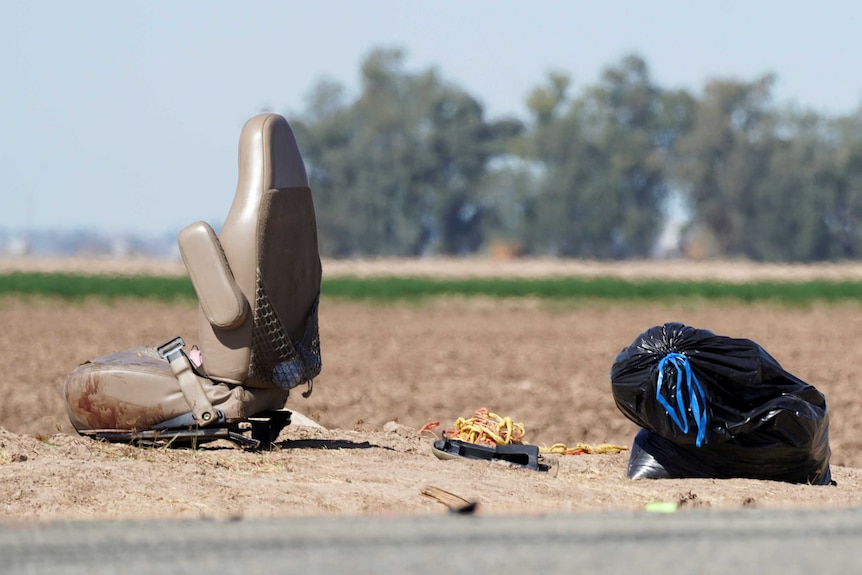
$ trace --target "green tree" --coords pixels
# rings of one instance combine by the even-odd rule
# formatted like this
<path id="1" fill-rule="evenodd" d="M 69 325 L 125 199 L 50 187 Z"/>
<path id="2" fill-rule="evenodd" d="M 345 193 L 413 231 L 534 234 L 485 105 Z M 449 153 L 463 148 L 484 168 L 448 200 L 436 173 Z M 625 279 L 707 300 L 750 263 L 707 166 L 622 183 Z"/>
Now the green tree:
<path id="1" fill-rule="evenodd" d="M 773 136 L 776 119 L 771 106 L 771 88 L 774 78 L 766 76 L 753 82 L 741 82 L 733 80 L 713 80 L 706 85 L 703 97 L 696 102 L 692 129 L 680 140 L 677 150 L 676 171 L 677 179 L 693 211 L 693 228 L 714 238 L 719 256 L 744 256 L 752 239 L 751 216 L 757 212 L 755 188 L 767 173 L 773 143 Z"/>
<path id="2" fill-rule="evenodd" d="M 821 180 L 826 180 L 831 187 L 832 192 L 825 210 L 824 218 L 830 233 L 831 257 L 845 259 L 856 259 L 862 257 L 862 108 L 854 115 L 832 121 L 831 141 L 835 141 L 834 162 L 830 171 L 821 175 Z"/>
<path id="3" fill-rule="evenodd" d="M 435 69 L 413 74 L 404 71 L 402 50 L 375 50 L 363 61 L 361 93 L 354 103 L 345 106 L 340 88 L 321 82 L 310 95 L 307 114 L 293 121 L 308 143 L 304 148 L 311 184 L 315 188 L 322 253 L 338 257 L 366 255 L 418 255 L 435 251 L 446 253 L 469 253 L 477 250 L 484 240 L 482 218 L 488 208 L 481 192 L 488 160 L 506 150 L 506 142 L 520 131 L 520 123 L 510 120 L 487 122 L 481 103 L 462 90 L 440 79 Z"/>
<path id="4" fill-rule="evenodd" d="M 859 257 L 862 253 L 862 140 L 859 135 L 862 124 L 858 116 L 829 121 L 810 111 L 777 110 L 771 100 L 772 76 L 765 76 L 752 82 L 717 80 L 707 84 L 703 98 L 697 102 L 693 129 L 679 142 L 676 175 L 693 208 L 693 230 L 715 240 L 715 256 L 743 257 L 761 261 L 817 261 Z"/>
<path id="5" fill-rule="evenodd" d="M 830 259 L 836 255 L 833 234 L 827 222 L 827 212 L 835 189 L 832 147 L 827 145 L 826 127 L 819 116 L 810 112 L 800 113 L 789 111 L 778 115 L 778 124 L 774 134 L 763 177 L 753 183 L 751 208 L 743 214 L 744 252 L 747 257 L 763 261 L 808 261 Z"/>
<path id="6" fill-rule="evenodd" d="M 637 56 L 628 56 L 618 64 L 605 70 L 598 85 L 587 89 L 581 97 L 569 100 L 565 94 L 570 82 L 562 75 L 551 75 L 546 86 L 535 89 L 528 100 L 534 123 L 529 154 L 539 164 L 542 175 L 539 193 L 530 209 L 536 214 L 529 241 L 533 250 L 575 257 L 608 258 L 646 257 L 650 254 L 663 227 L 662 212 L 669 190 L 665 174 L 665 164 L 669 152 L 690 119 L 690 100 L 682 93 L 665 93 L 652 82 L 645 62 Z"/>

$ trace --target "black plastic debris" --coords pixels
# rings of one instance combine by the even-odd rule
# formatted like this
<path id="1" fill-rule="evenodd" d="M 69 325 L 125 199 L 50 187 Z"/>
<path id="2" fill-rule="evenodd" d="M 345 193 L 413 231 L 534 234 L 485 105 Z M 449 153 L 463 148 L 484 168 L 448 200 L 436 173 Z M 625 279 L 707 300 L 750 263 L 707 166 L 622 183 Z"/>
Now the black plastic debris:
<path id="1" fill-rule="evenodd" d="M 459 457 L 471 459 L 498 460 L 537 471 L 548 471 L 549 466 L 542 462 L 538 446 L 523 444 L 498 445 L 493 447 L 480 445 L 444 437 L 435 441 L 432 446 L 433 453 L 440 459 L 449 459 Z"/>

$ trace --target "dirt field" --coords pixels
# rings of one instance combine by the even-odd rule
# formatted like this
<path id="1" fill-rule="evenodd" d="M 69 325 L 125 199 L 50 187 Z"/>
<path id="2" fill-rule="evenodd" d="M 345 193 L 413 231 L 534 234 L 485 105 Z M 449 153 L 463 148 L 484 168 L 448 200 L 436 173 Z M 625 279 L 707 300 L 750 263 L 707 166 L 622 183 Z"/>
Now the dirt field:
<path id="1" fill-rule="evenodd" d="M 275 452 L 247 452 L 220 441 L 195 449 L 158 449 L 99 443 L 77 436 L 68 423 L 61 395 L 64 378 L 79 362 L 138 344 L 158 344 L 179 334 L 191 345 L 197 340 L 195 306 L 134 301 L 66 303 L 58 300 L 0 297 L 0 340 L 4 369 L 0 390 L 0 520 L 172 517 L 245 517 L 333 514 L 444 513 L 445 507 L 421 493 L 425 486 L 435 486 L 478 502 L 483 513 L 642 509 L 651 501 L 673 501 L 684 507 L 720 508 L 859 505 L 862 500 L 862 443 L 856 425 L 862 417 L 862 397 L 856 393 L 857 366 L 862 365 L 862 304 L 818 305 L 802 308 L 685 303 L 644 306 L 594 302 L 546 304 L 534 301 L 438 300 L 424 304 L 364 305 L 322 299 L 320 315 L 324 368 L 309 399 L 291 395 L 287 406 L 324 426 L 290 426 L 282 434 Z M 629 445 L 636 429 L 613 405 L 608 374 L 617 352 L 648 327 L 668 321 L 680 321 L 725 335 L 751 338 L 765 347 L 788 370 L 825 393 L 831 412 L 832 471 L 837 487 L 819 487 L 750 480 L 690 480 L 632 481 L 624 478 L 628 454 L 560 456 L 552 474 L 477 461 L 440 461 L 430 453 L 431 434 L 418 435 L 421 425 L 438 419 L 444 427 L 484 406 L 524 424 L 529 444 L 615 443 Z"/>

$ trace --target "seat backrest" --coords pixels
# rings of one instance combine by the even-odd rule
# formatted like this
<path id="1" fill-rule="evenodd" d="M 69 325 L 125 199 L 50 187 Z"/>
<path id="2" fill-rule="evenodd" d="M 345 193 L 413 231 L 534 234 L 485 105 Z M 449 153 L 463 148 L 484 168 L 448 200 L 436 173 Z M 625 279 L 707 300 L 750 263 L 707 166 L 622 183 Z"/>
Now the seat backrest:
<path id="1" fill-rule="evenodd" d="M 285 338 L 295 342 L 303 337 L 309 312 L 316 312 L 316 303 L 320 291 L 321 273 L 314 208 L 305 168 L 292 129 L 284 118 L 275 114 L 261 114 L 248 121 L 242 130 L 239 148 L 239 174 L 236 195 L 218 238 L 235 281 L 248 303 L 251 311 L 239 326 L 226 329 L 212 325 L 202 310 L 199 314 L 199 343 L 204 361 L 203 371 L 212 379 L 254 387 L 272 386 L 272 366 L 285 359 Z"/>

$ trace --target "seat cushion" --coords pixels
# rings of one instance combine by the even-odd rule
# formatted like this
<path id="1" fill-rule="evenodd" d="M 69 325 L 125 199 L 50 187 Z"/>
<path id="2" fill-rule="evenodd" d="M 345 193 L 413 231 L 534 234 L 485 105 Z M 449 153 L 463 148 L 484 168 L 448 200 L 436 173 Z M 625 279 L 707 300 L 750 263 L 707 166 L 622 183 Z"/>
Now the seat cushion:
<path id="1" fill-rule="evenodd" d="M 80 365 L 67 376 L 64 387 L 67 410 L 72 423 L 77 431 L 100 430 L 147 430 L 159 423 L 190 412 L 190 408 L 167 361 L 162 359 L 153 347 L 138 347 L 117 352 Z M 247 390 L 240 387 L 199 378 L 212 405 L 223 412 L 228 421 L 242 420 L 260 411 L 283 407 L 288 392 L 275 389 Z"/>

